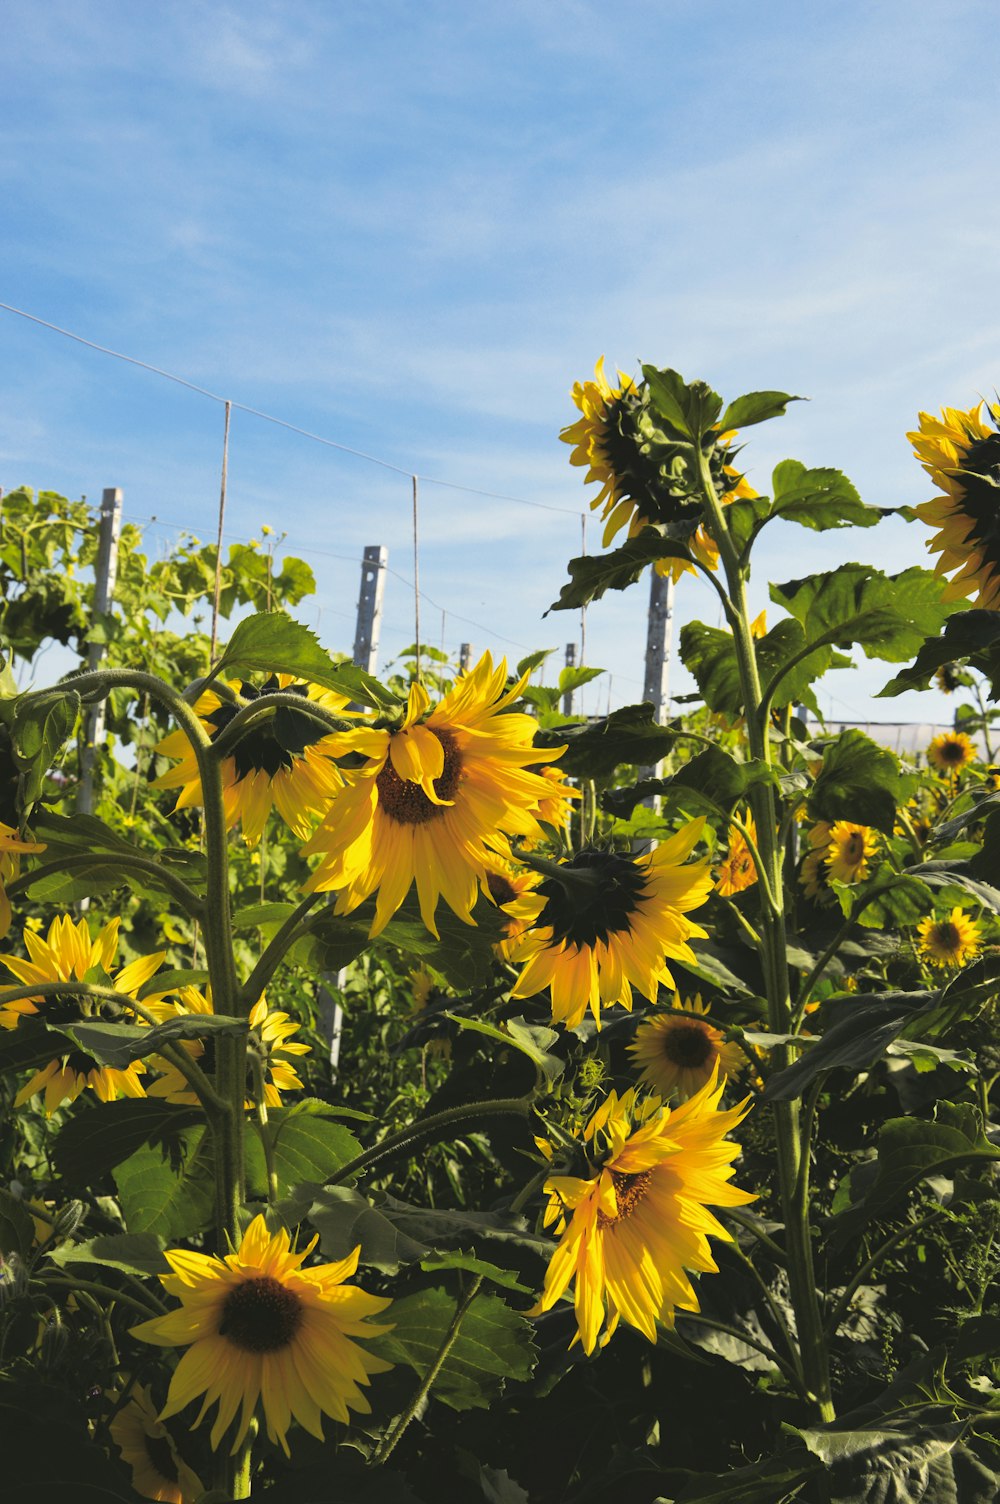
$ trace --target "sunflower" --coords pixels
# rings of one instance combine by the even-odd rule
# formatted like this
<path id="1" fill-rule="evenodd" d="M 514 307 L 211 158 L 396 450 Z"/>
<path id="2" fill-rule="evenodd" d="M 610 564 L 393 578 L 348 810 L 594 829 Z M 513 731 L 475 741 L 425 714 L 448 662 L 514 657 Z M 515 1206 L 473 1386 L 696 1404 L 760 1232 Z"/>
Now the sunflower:
<path id="1" fill-rule="evenodd" d="M 942 493 L 913 509 L 922 520 L 940 529 L 926 547 L 939 556 L 934 573 L 952 576 L 943 594 L 945 600 L 965 598 L 977 592 L 975 604 L 986 609 L 1000 609 L 1000 434 L 997 430 L 1000 407 L 988 407 L 992 425 L 983 419 L 983 401 L 966 411 L 944 408 L 939 419 L 925 413 L 919 413 L 919 430 L 908 434 L 918 459 Z"/>
<path id="2" fill-rule="evenodd" d="M 195 1425 L 200 1424 L 211 1404 L 219 1401 L 210 1441 L 215 1450 L 240 1409 L 231 1449 L 235 1453 L 247 1432 L 259 1400 L 269 1436 L 288 1454 L 287 1431 L 293 1419 L 322 1441 L 322 1413 L 347 1424 L 350 1410 L 370 1414 L 370 1406 L 358 1387 L 393 1366 L 365 1350 L 352 1338 L 377 1336 L 390 1328 L 369 1324 L 366 1318 L 384 1311 L 391 1302 L 343 1282 L 357 1270 L 360 1246 L 341 1261 L 301 1268 L 319 1238 L 299 1252 L 292 1252 L 287 1230 L 269 1236 L 263 1216 L 257 1215 L 244 1233 L 239 1249 L 222 1258 L 182 1249 L 164 1253 L 174 1273 L 159 1276 L 167 1292 L 182 1301 L 180 1308 L 131 1329 L 135 1337 L 164 1347 L 190 1346 L 175 1368 L 161 1420 L 178 1413 L 199 1396 L 204 1396 Z"/>
<path id="3" fill-rule="evenodd" d="M 9 931 L 12 920 L 11 906 L 4 885 L 20 875 L 20 857 L 25 854 L 36 854 L 46 850 L 45 845 L 21 840 L 15 828 L 0 821 L 0 939 L 4 938 Z"/>
<path id="4" fill-rule="evenodd" d="M 251 1033 L 250 1047 L 261 1059 L 264 1085 L 264 1101 L 268 1107 L 282 1106 L 280 1092 L 304 1089 L 292 1062 L 295 1057 L 309 1053 L 309 1044 L 291 1039 L 301 1027 L 284 1012 L 270 1010 L 263 994 L 251 1011 L 248 1020 Z M 148 1089 L 148 1095 L 178 1104 L 197 1105 L 198 1099 L 177 1067 L 158 1056 L 153 1056 L 148 1063 L 163 1074 Z M 149 1008 L 161 1022 L 177 1017 L 193 1015 L 214 1015 L 211 987 L 204 993 L 194 986 L 182 988 L 176 1001 L 156 1003 Z M 214 1063 L 214 1041 L 210 1035 L 207 1040 L 193 1039 L 178 1041 L 190 1058 L 211 1070 Z M 256 1092 L 254 1080 L 248 1076 L 246 1108 L 251 1109 Z"/>
<path id="5" fill-rule="evenodd" d="M 963 683 L 963 677 L 960 669 L 956 663 L 946 663 L 938 668 L 933 677 L 935 685 L 943 693 L 950 695 Z"/>
<path id="6" fill-rule="evenodd" d="M 722 1032 L 703 1018 L 710 1011 L 699 994 L 683 1002 L 675 992 L 672 1012 L 658 1014 L 641 1022 L 629 1047 L 635 1067 L 641 1067 L 640 1084 L 648 1085 L 663 1098 L 675 1094 L 682 1101 L 694 1096 L 717 1070 L 721 1079 L 735 1075 L 748 1064 L 746 1054 L 736 1045 L 726 1041 Z"/>
<path id="7" fill-rule="evenodd" d="M 930 916 L 920 921 L 917 927 L 919 939 L 918 948 L 920 955 L 933 965 L 951 968 L 961 968 L 979 952 L 981 937 L 981 926 L 973 919 L 968 918 L 960 907 L 954 907 L 947 919 Z"/>
<path id="8" fill-rule="evenodd" d="M 164 951 L 134 960 L 112 976 L 111 971 L 117 951 L 120 919 L 114 918 L 92 939 L 86 918 L 74 920 L 62 915 L 52 921 L 45 941 L 26 926 L 22 936 L 30 959 L 8 956 L 0 957 L 0 963 L 23 984 L 82 981 L 95 979 L 133 998 L 164 962 Z M 14 1098 L 17 1107 L 44 1090 L 46 1115 L 51 1115 L 63 1101 L 72 1102 L 89 1086 L 104 1103 L 122 1096 L 139 1097 L 146 1095 L 139 1077 L 146 1071 L 142 1061 L 133 1061 L 125 1070 L 104 1066 L 83 1050 L 67 1048 L 65 1053 L 36 1072 Z M 101 1017 L 101 1004 L 85 996 L 21 998 L 6 1002 L 0 988 L 0 1028 L 15 1029 L 23 1017 L 35 1016 L 56 1026 Z"/>
<path id="9" fill-rule="evenodd" d="M 543 833 L 536 817 L 540 801 L 551 796 L 550 782 L 528 767 L 539 762 L 539 752 L 531 744 L 537 726 L 532 717 L 508 709 L 521 693 L 524 678 L 508 690 L 506 661 L 495 668 L 487 652 L 472 671 L 462 676 L 434 709 L 422 685 L 411 686 L 405 720 L 396 728 L 364 727 L 337 737 L 339 753 L 358 752 L 366 762 L 348 774 L 349 782 L 335 797 L 327 815 L 303 851 L 322 859 L 306 886 L 307 891 L 338 891 L 336 913 L 351 912 L 373 893 L 379 893 L 371 935 L 380 933 L 416 882 L 421 917 L 428 930 L 437 937 L 435 913 L 440 896 L 465 923 L 473 924 L 472 911 L 492 853 L 508 854 L 511 834 L 539 841 Z M 546 754 L 552 759 L 565 750 L 557 747 Z"/>
<path id="10" fill-rule="evenodd" d="M 483 885 L 484 894 L 508 917 L 503 939 L 495 945 L 494 950 L 501 959 L 509 961 L 519 940 L 537 919 L 545 904 L 544 898 L 537 892 L 541 879 L 539 874 L 524 868 L 520 868 L 498 856 L 491 856 Z"/>
<path id="11" fill-rule="evenodd" d="M 876 836 L 870 827 L 846 821 L 838 821 L 831 824 L 829 842 L 824 852 L 823 861 L 827 868 L 829 881 L 836 880 L 846 884 L 851 884 L 861 881 L 869 875 L 869 861 L 877 851 Z"/>
<path id="12" fill-rule="evenodd" d="M 572 801 L 582 799 L 582 791 L 569 784 L 566 774 L 557 767 L 546 765 L 536 769 L 547 785 L 547 790 L 539 800 L 535 814 L 538 821 L 558 831 L 564 831 L 569 827 L 572 810 Z M 525 849 L 530 849 L 528 842 L 524 842 Z"/>
<path id="13" fill-rule="evenodd" d="M 719 894 L 724 898 L 740 892 L 758 882 L 757 870 L 749 848 L 741 832 L 734 825 L 730 830 L 727 854 L 721 865 L 716 887 Z M 752 814 L 748 813 L 745 818 L 746 829 L 753 844 L 757 844 L 756 826 Z"/>
<path id="14" fill-rule="evenodd" d="M 144 1498 L 167 1504 L 194 1504 L 204 1491 L 204 1485 L 181 1457 L 168 1430 L 157 1417 L 156 1410 L 145 1387 L 135 1382 L 131 1388 L 128 1400 L 116 1413 L 110 1423 L 110 1433 L 124 1460 L 132 1469 L 132 1483 L 136 1492 Z"/>
<path id="15" fill-rule="evenodd" d="M 821 820 L 811 828 L 807 837 L 810 849 L 803 862 L 798 881 L 804 886 L 807 897 L 820 904 L 828 904 L 835 901 L 835 896 L 829 885 L 829 874 L 826 861 L 830 846 L 831 824 Z"/>
<path id="16" fill-rule="evenodd" d="M 296 836 L 303 840 L 344 781 L 333 759 L 338 755 L 338 741 L 307 714 L 280 706 L 272 717 L 256 725 L 221 764 L 227 830 L 241 824 L 243 839 L 248 847 L 257 846 L 273 805 Z M 150 783 L 156 789 L 181 789 L 175 809 L 202 805 L 201 784 L 195 754 L 183 730 L 175 730 L 154 749 L 159 755 L 177 760 L 177 765 Z M 289 674 L 271 675 L 259 688 L 244 680 L 230 680 L 230 687 L 247 703 L 278 693 L 296 695 L 335 715 L 345 715 L 348 699 L 335 693 L 295 681 Z M 212 738 L 236 716 L 238 707 L 207 690 L 193 707 Z"/>
<path id="17" fill-rule="evenodd" d="M 755 1198 L 728 1183 L 740 1146 L 725 1141 L 725 1135 L 746 1116 L 747 1102 L 727 1111 L 718 1110 L 723 1086 L 714 1075 L 693 1098 L 672 1111 L 654 1097 L 640 1099 L 634 1087 L 619 1097 L 613 1090 L 583 1131 L 590 1169 L 586 1176 L 555 1175 L 546 1180 L 546 1225 L 567 1223 L 549 1265 L 541 1298 L 531 1314 L 537 1315 L 552 1308 L 573 1280 L 578 1336 L 587 1354 L 607 1342 L 622 1318 L 655 1344 L 657 1323 L 673 1327 L 675 1310 L 698 1311 L 698 1299 L 685 1271 L 718 1272 L 708 1244 L 709 1235 L 732 1241 L 708 1206 L 737 1206 Z"/>
<path id="18" fill-rule="evenodd" d="M 619 1003 L 631 1009 L 633 985 L 650 1001 L 655 1001 L 660 983 L 673 984 L 666 958 L 691 963 L 696 959 L 686 942 L 707 932 L 683 916 L 704 903 L 712 887 L 709 863 L 682 864 L 701 836 L 705 819 L 699 818 L 640 858 L 587 848 L 560 866 L 561 877 L 547 877 L 536 890 L 547 901 L 535 925 L 515 944 L 512 959 L 524 965 L 511 996 L 524 999 L 550 987 L 553 1020 L 572 1028 L 583 1022 L 588 1006 L 599 1027 L 601 1006 Z"/>
<path id="19" fill-rule="evenodd" d="M 975 745 L 965 732 L 944 732 L 933 738 L 928 747 L 927 754 L 929 762 L 943 772 L 954 774 L 976 759 Z"/>
<path id="20" fill-rule="evenodd" d="M 595 380 L 573 383 L 572 400 L 581 413 L 581 418 L 561 431 L 560 440 L 574 446 L 570 459 L 571 465 L 588 467 L 584 483 L 599 482 L 602 489 L 589 505 L 595 510 L 603 505 L 605 518 L 613 515 L 625 496 L 623 480 L 616 470 L 616 453 L 621 443 L 620 427 L 627 397 L 637 391 L 634 381 L 622 371 L 618 371 L 619 387 L 612 387 L 605 375 L 603 355 L 595 365 Z M 604 537 L 605 546 L 621 525 L 620 520 Z"/>

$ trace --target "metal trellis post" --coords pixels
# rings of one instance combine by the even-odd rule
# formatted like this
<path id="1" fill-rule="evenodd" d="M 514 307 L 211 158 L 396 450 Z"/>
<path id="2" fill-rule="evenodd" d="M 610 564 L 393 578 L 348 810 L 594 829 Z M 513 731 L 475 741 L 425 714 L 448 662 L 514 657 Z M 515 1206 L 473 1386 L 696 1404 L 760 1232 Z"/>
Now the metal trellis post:
<path id="1" fill-rule="evenodd" d="M 659 724 L 666 724 L 669 704 L 669 672 L 672 638 L 674 598 L 674 583 L 670 577 L 658 574 L 654 568 L 651 572 L 643 698 L 653 705 L 653 719 Z M 661 764 L 657 763 L 639 769 L 641 778 L 658 776 Z"/>
<path id="2" fill-rule="evenodd" d="M 109 613 L 115 589 L 124 492 L 119 488 L 104 488 L 99 523 L 98 555 L 96 560 L 93 611 L 94 620 Z M 77 811 L 86 814 L 92 813 L 94 798 L 94 771 L 98 746 L 103 736 L 106 714 L 106 702 L 102 699 L 87 712 L 84 723 L 84 737 L 81 756 L 81 775 L 77 798 Z M 97 670 L 104 653 L 104 644 L 94 640 L 88 645 L 87 660 L 89 671 Z"/>
<path id="3" fill-rule="evenodd" d="M 563 694 L 562 705 L 562 713 L 567 716 L 572 716 L 574 712 L 574 692 L 571 688 Z M 575 643 L 567 643 L 565 651 L 565 667 L 569 669 L 575 667 L 577 650 Z"/>

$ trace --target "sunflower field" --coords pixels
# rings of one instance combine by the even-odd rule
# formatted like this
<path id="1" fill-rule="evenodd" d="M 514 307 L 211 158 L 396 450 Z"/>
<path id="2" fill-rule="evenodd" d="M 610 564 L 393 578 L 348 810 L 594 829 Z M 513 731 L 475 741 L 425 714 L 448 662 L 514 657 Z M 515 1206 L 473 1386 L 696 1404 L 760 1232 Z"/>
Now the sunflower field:
<path id="1" fill-rule="evenodd" d="M 126 527 L 114 607 L 94 616 L 92 519 L 86 505 L 23 490 L 4 497 L 0 545 L 0 1470 L 17 1502 L 480 1504 L 987 1504 L 1000 1494 L 1000 1137 L 991 1119 L 1000 1067 L 1000 780 L 992 741 L 1000 672 L 1000 407 L 922 414 L 911 441 L 935 494 L 902 513 L 926 534 L 936 566 L 893 574 L 859 563 L 769 587 L 775 620 L 750 616 L 747 585 L 774 522 L 814 530 L 876 527 L 884 516 L 838 471 L 782 460 L 765 495 L 750 485 L 738 436 L 783 414 L 792 396 L 768 390 L 732 399 L 654 365 L 610 381 L 602 363 L 572 394 L 580 417 L 562 432 L 604 523 L 603 554 L 573 559 L 554 609 L 577 611 L 656 572 L 708 581 L 723 625 L 685 625 L 679 652 L 699 691 L 666 726 L 643 704 L 576 721 L 537 679 L 545 653 L 453 671 L 443 653 L 414 647 L 384 683 L 330 652 L 293 614 L 315 585 L 303 560 L 277 561 L 270 539 L 232 548 L 225 563 L 191 537 L 153 564 Z M 814 685 L 853 654 L 887 663 L 886 697 L 937 683 L 956 697 L 955 727 L 907 762 L 857 729 L 825 732 Z M 82 662 L 46 688 L 40 652 L 53 639 Z M 204 626 L 216 590 L 227 642 L 218 652 Z"/>

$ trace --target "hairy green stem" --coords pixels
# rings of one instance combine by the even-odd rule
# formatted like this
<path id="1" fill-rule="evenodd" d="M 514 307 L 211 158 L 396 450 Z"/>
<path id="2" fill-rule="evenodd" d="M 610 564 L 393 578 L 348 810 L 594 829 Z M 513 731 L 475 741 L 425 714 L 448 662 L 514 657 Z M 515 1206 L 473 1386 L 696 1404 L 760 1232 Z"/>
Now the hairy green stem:
<path id="1" fill-rule="evenodd" d="M 336 1185 L 368 1170 L 385 1159 L 394 1157 L 420 1140 L 459 1123 L 484 1117 L 512 1115 L 528 1117 L 532 1109 L 529 1101 L 523 1098 L 515 1098 L 471 1103 L 449 1109 L 412 1124 L 407 1128 L 387 1137 L 341 1167 L 327 1179 L 326 1184 Z"/>
<path id="2" fill-rule="evenodd" d="M 273 718 L 279 709 L 290 710 L 313 721 L 327 733 L 349 731 L 355 723 L 332 714 L 316 703 L 301 696 L 279 692 L 271 692 L 242 706 L 237 713 L 214 737 L 213 745 L 219 758 L 230 756 L 241 740 L 257 727 L 259 723 Z"/>
<path id="3" fill-rule="evenodd" d="M 825 1325 L 828 1337 L 834 1337 L 847 1314 L 856 1293 L 883 1259 L 898 1246 L 920 1231 L 944 1212 L 945 1207 L 937 1207 L 916 1222 L 907 1224 L 886 1239 L 855 1273 L 839 1298 Z"/>
<path id="4" fill-rule="evenodd" d="M 310 911 L 324 895 L 317 893 L 311 893 L 306 895 L 282 924 L 262 953 L 242 988 L 244 998 L 250 1010 L 256 1004 L 287 952 L 304 931 L 303 922 Z"/>
<path id="5" fill-rule="evenodd" d="M 110 866 L 120 871 L 132 871 L 153 876 L 160 885 L 167 889 L 189 915 L 200 919 L 204 904 L 187 884 L 163 864 L 142 856 L 138 852 L 133 856 L 120 851 L 112 852 L 96 852 L 67 855 L 56 861 L 41 864 L 6 884 L 7 894 L 12 896 L 31 887 L 35 883 L 51 875 L 82 869 L 88 870 L 101 866 Z"/>
<path id="6" fill-rule="evenodd" d="M 803 1395 L 803 1385 L 795 1366 L 775 1352 L 769 1345 L 763 1343 L 736 1327 L 699 1313 L 684 1311 L 678 1313 L 678 1319 L 707 1327 L 734 1338 L 745 1345 L 761 1353 L 783 1373 L 798 1394 Z"/>

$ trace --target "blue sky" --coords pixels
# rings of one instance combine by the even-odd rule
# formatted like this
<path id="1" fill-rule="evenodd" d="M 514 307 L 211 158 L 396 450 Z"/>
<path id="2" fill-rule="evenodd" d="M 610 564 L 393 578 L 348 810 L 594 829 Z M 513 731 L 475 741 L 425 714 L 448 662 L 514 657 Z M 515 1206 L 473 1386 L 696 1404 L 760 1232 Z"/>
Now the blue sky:
<path id="1" fill-rule="evenodd" d="M 781 457 L 842 468 L 873 504 L 919 503 L 930 491 L 904 437 L 920 407 L 967 406 L 1000 383 L 997 288 L 1000 205 L 992 173 L 1000 13 L 991 0 L 847 0 L 837 7 L 672 0 L 613 8 L 578 0 L 484 6 L 455 1 L 214 5 L 6 0 L 0 163 L 0 299 L 421 476 L 532 499 L 553 511 L 422 484 L 424 634 L 454 651 L 462 639 L 511 653 L 570 641 L 578 626 L 567 614 L 541 619 L 578 547 L 587 496 L 556 435 L 575 415 L 567 392 L 601 354 L 629 371 L 642 359 L 707 378 L 726 395 L 773 386 L 813 398 L 755 435 L 743 457 L 759 490 Z M 147 536 L 154 553 L 176 523 L 213 535 L 223 416 L 218 405 L 0 312 L 0 481 L 97 496 L 104 484 L 124 487 L 127 517 L 161 519 Z M 231 439 L 228 529 L 238 539 L 269 522 L 315 567 L 320 593 L 304 614 L 332 648 L 350 649 L 362 545 L 383 542 L 398 573 L 412 577 L 409 480 L 235 412 Z M 925 561 L 925 529 L 892 521 L 873 533 L 813 535 L 792 527 L 771 529 L 758 556 L 754 603 L 764 605 L 767 584 L 860 556 L 894 570 Z M 612 704 L 640 698 L 647 594 L 642 585 L 588 613 L 588 660 L 611 671 Z M 948 721 L 954 706 L 937 693 L 871 702 L 893 669 L 862 660 L 857 671 L 830 676 L 820 704 L 835 717 Z M 413 639 L 412 594 L 401 578 L 389 576 L 382 660 Z M 708 587 L 683 583 L 676 618 L 718 620 Z M 605 680 L 586 706 L 606 705 Z M 678 664 L 671 689 L 691 687 Z"/>

